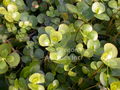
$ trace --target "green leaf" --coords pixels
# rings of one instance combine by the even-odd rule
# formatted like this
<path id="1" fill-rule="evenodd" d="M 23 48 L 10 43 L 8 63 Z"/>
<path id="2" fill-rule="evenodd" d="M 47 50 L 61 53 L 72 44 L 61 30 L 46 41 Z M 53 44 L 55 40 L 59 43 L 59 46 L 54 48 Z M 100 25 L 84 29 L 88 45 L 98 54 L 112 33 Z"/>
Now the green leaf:
<path id="1" fill-rule="evenodd" d="M 1 57 L 5 57 L 9 54 L 7 49 L 4 49 L 1 53 Z"/>
<path id="2" fill-rule="evenodd" d="M 61 24 L 60 23 L 60 19 L 56 17 L 54 18 L 53 19 L 52 17 L 51 22 L 57 25 Z"/>
<path id="3" fill-rule="evenodd" d="M 40 65 L 38 61 L 34 61 L 30 63 L 30 72 L 33 73 L 38 72 L 36 71 L 40 70 Z"/>
<path id="4" fill-rule="evenodd" d="M 27 87 L 26 80 L 23 78 L 19 78 L 18 85 L 19 83 L 19 88 L 23 90 L 28 90 L 28 85 Z"/>
<path id="5" fill-rule="evenodd" d="M 29 81 L 33 83 L 33 84 L 44 83 L 45 81 L 45 80 L 42 74 L 36 73 L 32 74 L 29 78 Z"/>
<path id="6" fill-rule="evenodd" d="M 15 59 L 11 58 L 13 60 L 8 61 L 10 60 L 6 60 L 7 63 L 12 67 L 13 67 L 18 65 L 20 61 L 20 56 L 16 53 L 14 52 L 9 55 L 10 56 L 15 57 L 13 58 Z M 8 58 L 9 58 L 9 57 L 8 56 Z"/>
<path id="7" fill-rule="evenodd" d="M 41 85 L 34 84 L 30 83 L 28 83 L 28 87 L 32 90 L 45 90 L 45 88 Z"/>
<path id="8" fill-rule="evenodd" d="M 116 46 L 111 43 L 106 43 L 104 46 L 104 51 L 106 51 L 110 49 L 112 49 L 112 58 L 113 58 L 117 57 L 118 53 L 118 51 L 116 47 Z"/>
<path id="9" fill-rule="evenodd" d="M 27 13 L 29 12 L 25 12 L 21 13 L 21 18 L 20 18 L 24 23 L 24 21 L 28 21 L 29 14 Z"/>
<path id="10" fill-rule="evenodd" d="M 87 36 L 88 39 L 93 39 L 91 40 L 96 41 L 98 38 L 98 33 L 96 31 L 92 30 Z"/>
<path id="11" fill-rule="evenodd" d="M 106 74 L 103 72 L 101 72 L 100 75 L 100 81 L 103 86 L 107 86 L 108 83 L 107 82 L 108 79 Z"/>
<path id="12" fill-rule="evenodd" d="M 87 48 L 92 48 L 90 49 L 95 50 L 99 48 L 100 47 L 100 43 L 98 39 L 95 41 L 94 41 L 90 39 L 89 39 L 87 43 Z"/>
<path id="13" fill-rule="evenodd" d="M 118 4 L 117 1 L 112 0 L 108 2 L 109 7 L 117 9 L 118 8 Z"/>
<path id="14" fill-rule="evenodd" d="M 64 69 L 65 71 L 69 71 L 70 69 L 69 70 L 69 65 L 64 65 Z"/>
<path id="15" fill-rule="evenodd" d="M 98 62 L 94 61 L 92 62 L 91 62 L 90 66 L 92 69 L 97 70 L 97 63 Z"/>
<path id="16" fill-rule="evenodd" d="M 32 60 L 33 59 L 29 56 L 22 56 L 22 58 L 21 58 L 24 63 L 27 63 L 28 61 L 31 62 Z"/>
<path id="17" fill-rule="evenodd" d="M 50 26 L 46 26 L 48 27 L 45 27 L 45 30 L 47 34 L 49 34 L 55 31 L 56 30 L 52 27 Z"/>
<path id="18" fill-rule="evenodd" d="M 92 11 L 97 14 L 100 14 L 104 12 L 105 11 L 105 7 L 103 3 L 97 2 L 96 2 L 92 4 Z"/>
<path id="19" fill-rule="evenodd" d="M 13 21 L 12 17 L 8 14 L 5 14 L 4 17 L 8 22 L 13 22 Z"/>
<path id="20" fill-rule="evenodd" d="M 48 85 L 47 90 L 54 90 L 53 84 L 52 83 Z"/>
<path id="21" fill-rule="evenodd" d="M 50 32 L 50 36 L 51 44 L 53 44 L 57 43 L 62 40 L 62 34 L 60 32 L 56 31 L 55 31 L 51 33 Z"/>
<path id="22" fill-rule="evenodd" d="M 50 59 L 53 60 L 58 60 L 62 58 L 64 55 L 65 57 L 66 51 L 63 47 L 59 47 L 55 49 L 58 51 L 54 52 L 50 52 Z"/>
<path id="23" fill-rule="evenodd" d="M 33 15 L 29 16 L 29 20 L 31 24 L 32 22 L 32 26 L 36 26 L 38 22 L 37 17 Z"/>
<path id="24" fill-rule="evenodd" d="M 47 35 L 46 34 L 42 34 L 39 38 L 39 44 L 42 46 L 49 46 L 50 45 L 50 41 Z"/>
<path id="25" fill-rule="evenodd" d="M 42 58 L 44 55 L 44 53 L 42 49 L 36 49 L 33 55 L 34 55 L 35 58 Z"/>
<path id="26" fill-rule="evenodd" d="M 82 71 L 84 74 L 88 74 L 89 70 L 86 66 L 82 66 Z"/>
<path id="27" fill-rule="evenodd" d="M 61 34 L 66 34 L 64 33 L 70 32 L 70 31 L 69 27 L 65 24 L 60 24 L 58 30 Z"/>
<path id="28" fill-rule="evenodd" d="M 4 7 L 0 7 L 0 14 L 4 15 L 8 13 Z"/>
<path id="29" fill-rule="evenodd" d="M 84 2 L 81 2 L 77 3 L 77 6 L 80 12 L 82 12 L 88 9 L 90 7 Z"/>
<path id="30" fill-rule="evenodd" d="M 16 12 L 12 13 L 12 16 L 13 20 L 18 21 L 20 20 L 21 14 L 19 12 Z"/>
<path id="31" fill-rule="evenodd" d="M 5 61 L 0 61 L 0 69 L 5 69 L 3 68 L 7 67 L 7 65 Z"/>
<path id="32" fill-rule="evenodd" d="M 84 56 L 87 57 L 92 57 L 94 53 L 93 53 L 92 49 L 88 48 L 90 49 L 86 49 L 84 52 Z"/>
<path id="33" fill-rule="evenodd" d="M 44 23 L 44 22 L 46 19 L 46 14 L 42 13 L 37 16 L 38 21 L 40 24 Z M 41 3 L 42 3 L 42 2 L 41 1 Z"/>
<path id="34" fill-rule="evenodd" d="M 68 9 L 69 10 L 73 13 L 78 13 L 79 12 L 76 6 L 75 6 L 71 4 L 68 4 L 67 2 L 66 6 Z"/>
<path id="35" fill-rule="evenodd" d="M 11 48 L 9 44 L 5 43 L 4 43 L 0 45 L 0 56 L 2 52 L 2 51 L 6 49 L 8 51 L 8 55 L 11 51 Z"/>
<path id="36" fill-rule="evenodd" d="M 55 90 L 59 85 L 59 81 L 58 80 L 54 80 L 52 83 Z"/>
<path id="37" fill-rule="evenodd" d="M 81 54 L 82 57 L 84 53 L 84 51 L 83 44 L 80 43 L 76 45 L 76 49 L 75 50 L 80 54 Z"/>
<path id="38" fill-rule="evenodd" d="M 95 14 L 94 16 L 99 19 L 102 20 L 104 20 L 109 21 L 110 19 L 110 17 L 106 14 Z"/>
<path id="39" fill-rule="evenodd" d="M 45 76 L 45 81 L 53 81 L 54 80 L 54 76 L 51 72 L 47 72 Z"/>
<path id="40" fill-rule="evenodd" d="M 14 86 L 17 90 L 19 85 L 18 83 L 18 79 L 16 77 L 15 81 L 15 85 Z"/>
<path id="41" fill-rule="evenodd" d="M 0 67 L 0 74 L 2 74 L 6 72 L 7 72 L 8 68 L 8 65 L 6 65 L 6 67 L 2 69 Z"/>
<path id="42" fill-rule="evenodd" d="M 119 90 L 120 88 L 120 81 L 116 81 L 110 84 L 110 90 L 117 90 L 118 89 Z"/>
<path id="43" fill-rule="evenodd" d="M 76 76 L 78 74 L 70 70 L 68 73 L 69 76 Z"/>
<path id="44" fill-rule="evenodd" d="M 117 78 L 110 76 L 108 78 L 109 85 L 110 84 L 116 81 L 119 81 Z"/>
<path id="45" fill-rule="evenodd" d="M 92 26 L 88 24 L 84 24 L 82 27 L 83 33 L 86 35 L 92 31 Z"/>
<path id="46" fill-rule="evenodd" d="M 9 13 L 17 12 L 18 10 L 17 5 L 15 4 L 10 3 L 12 4 L 8 4 L 7 9 Z"/>
<path id="47" fill-rule="evenodd" d="M 21 79 L 22 78 L 26 78 L 29 77 L 30 73 L 30 68 L 31 67 L 27 66 L 24 68 L 23 69 L 20 74 Z"/>
<path id="48" fill-rule="evenodd" d="M 81 20 L 76 20 L 74 23 L 74 27 L 77 31 L 83 23 L 83 21 Z"/>
<path id="49" fill-rule="evenodd" d="M 69 65 L 70 64 L 72 60 L 69 56 L 66 56 L 62 58 L 57 60 L 53 60 L 53 62 L 65 65 Z"/>

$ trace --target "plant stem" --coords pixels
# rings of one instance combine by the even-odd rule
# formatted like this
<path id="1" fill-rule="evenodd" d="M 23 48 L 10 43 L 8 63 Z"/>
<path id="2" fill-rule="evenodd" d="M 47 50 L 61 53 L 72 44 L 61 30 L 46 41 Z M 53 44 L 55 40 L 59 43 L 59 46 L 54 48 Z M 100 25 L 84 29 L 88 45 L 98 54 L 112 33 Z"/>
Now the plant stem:
<path id="1" fill-rule="evenodd" d="M 91 25 L 95 17 L 93 17 L 90 24 Z"/>
<path id="2" fill-rule="evenodd" d="M 79 88 L 78 90 L 80 90 L 85 83 L 98 71 L 104 64 L 104 62 L 97 70 L 90 75 L 91 76 L 87 78 Z"/>
<path id="3" fill-rule="evenodd" d="M 88 90 L 97 86 L 101 84 L 99 83 L 97 83 L 97 84 L 86 89 L 84 90 Z"/>
<path id="4" fill-rule="evenodd" d="M 13 47 L 9 41 L 10 40 L 6 40 L 6 41 L 10 46 L 13 52 L 17 52 Z"/>
<path id="5" fill-rule="evenodd" d="M 57 62 L 54 69 L 52 72 L 53 74 L 57 66 Z"/>
<path id="6" fill-rule="evenodd" d="M 120 8 L 114 15 L 110 22 L 110 23 L 107 29 L 106 34 L 108 34 L 110 30 L 109 29 L 111 25 L 114 18 L 120 10 Z"/>
<path id="7" fill-rule="evenodd" d="M 111 42 L 112 43 L 117 37 L 120 33 L 119 31 L 118 33 Z"/>
<path id="8" fill-rule="evenodd" d="M 48 69 L 49 65 L 51 61 L 50 59 L 47 66 L 47 71 Z"/>
<path id="9" fill-rule="evenodd" d="M 6 72 L 5 75 L 5 80 L 9 88 L 9 84 L 6 77 Z"/>
<path id="10" fill-rule="evenodd" d="M 74 41 L 74 44 L 76 42 L 76 38 L 78 33 L 80 29 L 84 23 L 83 21 L 82 25 L 81 25 L 76 33 Z"/>
<path id="11" fill-rule="evenodd" d="M 74 65 L 75 66 L 77 62 L 81 56 L 82 55 L 80 55 L 75 62 Z"/>
<path id="12" fill-rule="evenodd" d="M 68 70 L 65 74 L 61 84 L 63 84 L 65 78 L 69 71 Z"/>
<path id="13" fill-rule="evenodd" d="M 72 90 L 75 85 L 76 85 L 79 80 L 79 78 L 73 85 L 71 88 L 71 90 Z"/>

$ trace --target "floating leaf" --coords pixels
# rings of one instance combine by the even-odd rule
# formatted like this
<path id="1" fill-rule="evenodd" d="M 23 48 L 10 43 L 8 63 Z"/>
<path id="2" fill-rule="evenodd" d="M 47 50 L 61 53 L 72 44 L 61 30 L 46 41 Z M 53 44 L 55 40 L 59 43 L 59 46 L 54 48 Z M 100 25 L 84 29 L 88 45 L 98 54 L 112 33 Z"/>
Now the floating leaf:
<path id="1" fill-rule="evenodd" d="M 39 44 L 42 46 L 49 46 L 50 45 L 50 41 L 47 35 L 46 34 L 42 34 L 39 38 Z"/>
<path id="2" fill-rule="evenodd" d="M 98 2 L 94 2 L 96 3 L 93 3 L 92 7 L 92 11 L 96 13 L 96 14 L 100 14 L 104 12 L 105 11 L 105 7 L 103 3 Z"/>
<path id="3" fill-rule="evenodd" d="M 38 73 L 35 73 L 33 74 L 29 77 L 29 81 L 33 83 L 33 84 L 44 83 L 45 81 L 44 77 L 42 77 L 44 76 Z"/>
<path id="4" fill-rule="evenodd" d="M 46 26 L 48 27 L 45 27 L 45 30 L 47 34 L 49 34 L 55 31 L 56 30 L 52 27 L 50 26 Z"/>
<path id="5" fill-rule="evenodd" d="M 107 82 L 108 78 L 107 80 L 107 75 L 103 72 L 101 72 L 100 75 L 100 81 L 103 86 L 107 86 L 108 83 Z"/>

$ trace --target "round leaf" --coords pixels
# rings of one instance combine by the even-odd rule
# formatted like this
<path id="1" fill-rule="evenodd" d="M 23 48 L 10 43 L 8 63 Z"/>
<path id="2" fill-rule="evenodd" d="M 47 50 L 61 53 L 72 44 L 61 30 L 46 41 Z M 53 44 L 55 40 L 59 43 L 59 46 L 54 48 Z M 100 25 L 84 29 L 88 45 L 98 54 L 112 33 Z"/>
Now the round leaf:
<path id="1" fill-rule="evenodd" d="M 99 19 L 102 20 L 104 20 L 109 21 L 110 19 L 108 15 L 106 14 L 95 14 L 94 16 Z"/>
<path id="2" fill-rule="evenodd" d="M 93 41 L 97 40 L 98 36 L 98 33 L 96 31 L 92 30 L 87 36 L 88 39 L 92 39 Z"/>
<path id="3" fill-rule="evenodd" d="M 86 49 L 84 52 L 84 56 L 87 57 L 92 57 L 94 53 L 93 53 L 92 49 Z"/>
<path id="4" fill-rule="evenodd" d="M 109 7 L 117 9 L 118 7 L 117 1 L 112 0 L 108 2 Z"/>
<path id="5" fill-rule="evenodd" d="M 45 30 L 47 34 L 49 34 L 55 31 L 56 30 L 52 27 L 50 26 L 46 26 L 48 27 L 45 27 Z"/>
<path id="6" fill-rule="evenodd" d="M 36 26 L 38 22 L 37 17 L 32 15 L 28 17 L 30 18 L 29 19 L 30 23 L 32 23 L 32 26 Z"/>
<path id="7" fill-rule="evenodd" d="M 51 72 L 47 72 L 45 76 L 45 81 L 53 81 L 54 80 L 54 76 Z"/>
<path id="8" fill-rule="evenodd" d="M 40 13 L 37 17 L 38 21 L 40 24 L 44 23 L 44 22 L 46 18 L 46 14 L 41 13 L 41 15 Z M 42 2 L 41 1 L 41 3 L 42 3 Z"/>
<path id="9" fill-rule="evenodd" d="M 8 22 L 13 22 L 13 21 L 12 17 L 8 14 L 5 14 L 4 17 Z"/>
<path id="10" fill-rule="evenodd" d="M 4 7 L 0 7 L 0 14 L 4 15 L 8 13 Z"/>
<path id="11" fill-rule="evenodd" d="M 29 81 L 33 83 L 33 84 L 44 83 L 45 81 L 44 77 L 42 77 L 44 76 L 38 73 L 35 73 L 33 74 L 29 77 Z"/>
<path id="12" fill-rule="evenodd" d="M 20 21 L 19 20 L 21 16 L 19 12 L 15 12 L 12 14 L 12 18 L 16 21 Z"/>
<path id="13" fill-rule="evenodd" d="M 100 14 L 104 12 L 105 11 L 105 7 L 103 3 L 98 2 L 94 2 L 96 3 L 93 3 L 92 7 L 92 11 L 97 14 Z"/>
<path id="14" fill-rule="evenodd" d="M 36 51 L 34 53 L 34 57 L 37 58 L 42 58 L 44 55 L 44 53 L 42 49 L 36 49 Z"/>
<path id="15" fill-rule="evenodd" d="M 60 24 L 59 27 L 58 31 L 63 34 L 68 33 L 66 32 L 70 32 L 70 31 L 69 27 L 65 24 Z"/>
<path id="16" fill-rule="evenodd" d="M 30 68 L 31 67 L 27 66 L 21 71 L 20 76 L 21 78 L 25 78 L 29 77 L 30 73 Z"/>
<path id="17" fill-rule="evenodd" d="M 8 12 L 13 13 L 13 12 L 17 12 L 18 10 L 17 6 L 14 4 L 9 4 L 7 7 Z"/>
<path id="18" fill-rule="evenodd" d="M 92 31 L 92 26 L 88 24 L 86 24 L 82 26 L 83 33 L 86 35 Z"/>
<path id="19" fill-rule="evenodd" d="M 118 53 L 118 51 L 116 47 L 112 44 L 110 43 L 106 43 L 104 46 L 104 51 L 106 51 L 112 48 L 112 58 L 117 57 Z"/>
<path id="20" fill-rule="evenodd" d="M 90 65 L 91 68 L 95 70 L 97 70 L 97 62 L 95 61 L 93 61 Z"/>
<path id="21" fill-rule="evenodd" d="M 25 12 L 21 13 L 21 18 L 20 18 L 24 23 L 24 21 L 28 21 L 29 14 L 27 13 L 29 12 Z"/>
<path id="22" fill-rule="evenodd" d="M 47 35 L 46 34 L 42 34 L 39 38 L 39 44 L 42 46 L 49 46 L 50 45 L 50 41 Z"/>
<path id="23" fill-rule="evenodd" d="M 107 75 L 106 74 L 102 72 L 101 74 L 100 72 L 100 81 L 103 86 L 107 86 Z"/>
<path id="24" fill-rule="evenodd" d="M 11 51 L 11 48 L 9 44 L 5 43 L 4 43 L 0 45 L 0 56 L 2 52 L 2 51 L 6 49 L 8 51 L 8 55 Z"/>
<path id="25" fill-rule="evenodd" d="M 2 74 L 6 72 L 7 72 L 8 68 L 8 65 L 6 65 L 6 67 L 2 69 L 0 69 L 0 74 Z"/>
<path id="26" fill-rule="evenodd" d="M 14 58 L 14 60 L 10 62 L 6 62 L 12 67 L 17 66 L 18 65 L 20 61 L 20 56 L 16 53 L 14 52 L 12 53 L 8 56 L 13 56 Z"/>
<path id="27" fill-rule="evenodd" d="M 45 88 L 41 85 L 34 84 L 30 83 L 28 83 L 28 87 L 32 90 L 45 90 Z"/>
<path id="28" fill-rule="evenodd" d="M 7 67 L 7 65 L 5 61 L 0 61 L 0 69 L 5 69 L 3 68 Z"/>

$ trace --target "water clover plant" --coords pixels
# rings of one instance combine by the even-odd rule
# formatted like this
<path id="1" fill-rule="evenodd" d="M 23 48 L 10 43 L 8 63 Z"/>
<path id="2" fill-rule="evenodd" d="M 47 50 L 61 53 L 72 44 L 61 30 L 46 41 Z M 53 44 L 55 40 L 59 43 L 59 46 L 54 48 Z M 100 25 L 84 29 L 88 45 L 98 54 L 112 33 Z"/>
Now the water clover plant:
<path id="1" fill-rule="evenodd" d="M 11 48 L 9 44 L 5 43 L 4 43 L 0 45 L 0 74 L 1 74 L 5 73 L 8 69 L 8 65 L 10 66 L 10 67 L 14 67 L 18 65 L 20 61 L 20 56 L 15 52 L 9 53 L 11 52 Z M 7 62 L 8 64 L 7 66 Z"/>
<path id="2" fill-rule="evenodd" d="M 119 67 L 120 61 L 119 47 L 120 45 L 120 0 L 0 0 L 0 83 L 3 83 L 0 86 L 0 90 L 62 90 L 115 90 L 120 89 L 120 65 Z"/>

